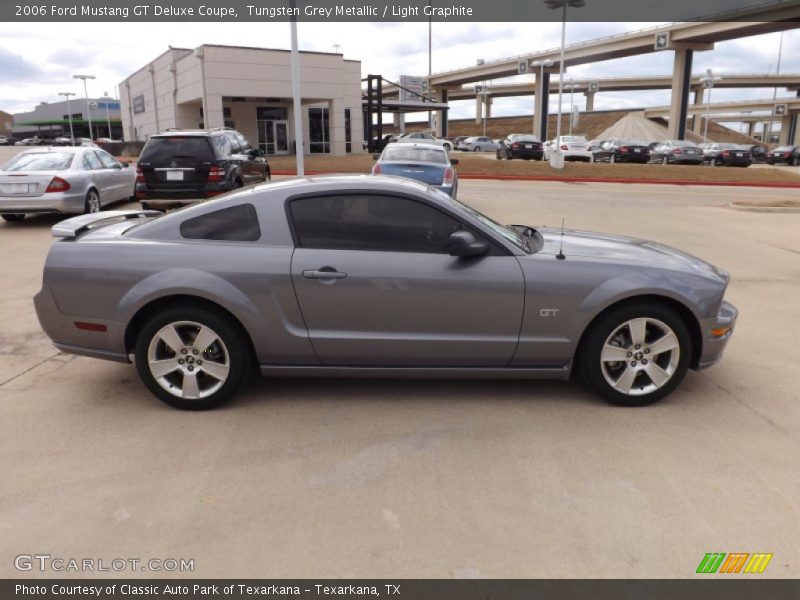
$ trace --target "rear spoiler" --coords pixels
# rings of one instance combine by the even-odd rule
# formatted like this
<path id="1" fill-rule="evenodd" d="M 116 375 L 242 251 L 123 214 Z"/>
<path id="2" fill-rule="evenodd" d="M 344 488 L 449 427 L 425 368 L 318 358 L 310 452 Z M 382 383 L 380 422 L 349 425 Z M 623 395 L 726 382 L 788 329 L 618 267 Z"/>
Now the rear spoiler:
<path id="1" fill-rule="evenodd" d="M 127 220 L 161 216 L 163 212 L 152 210 L 130 210 L 126 211 L 107 211 L 82 215 L 65 220 L 53 226 L 51 230 L 53 237 L 58 238 L 73 238 L 87 231 Z"/>

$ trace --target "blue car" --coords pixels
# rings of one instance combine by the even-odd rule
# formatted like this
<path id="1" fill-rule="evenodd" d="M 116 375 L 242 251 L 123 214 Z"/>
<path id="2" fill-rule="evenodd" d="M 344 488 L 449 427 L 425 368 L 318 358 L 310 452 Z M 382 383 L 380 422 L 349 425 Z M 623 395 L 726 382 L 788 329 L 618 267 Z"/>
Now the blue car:
<path id="1" fill-rule="evenodd" d="M 458 177 L 453 165 L 458 164 L 458 159 L 450 159 L 446 150 L 439 146 L 421 143 L 415 144 L 388 144 L 380 155 L 373 155 L 377 161 L 372 170 L 372 175 L 391 175 L 415 180 L 427 184 L 456 198 L 458 185 Z"/>

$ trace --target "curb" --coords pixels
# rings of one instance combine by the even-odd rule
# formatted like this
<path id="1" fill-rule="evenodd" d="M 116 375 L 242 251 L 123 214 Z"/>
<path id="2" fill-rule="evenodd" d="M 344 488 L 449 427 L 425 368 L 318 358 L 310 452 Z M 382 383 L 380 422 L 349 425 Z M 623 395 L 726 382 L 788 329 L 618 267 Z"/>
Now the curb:
<path id="1" fill-rule="evenodd" d="M 764 182 L 720 182 L 685 180 L 632 179 L 599 178 L 595 177 L 590 178 L 546 176 L 500 175 L 465 175 L 459 175 L 459 179 L 468 180 L 530 181 L 534 182 L 538 181 L 572 183 L 607 183 L 653 185 L 706 186 L 775 188 L 792 189 L 800 189 L 800 183 Z M 307 171 L 305 176 L 342 174 L 340 172 L 328 171 Z M 282 171 L 273 171 L 272 175 L 285 176 L 296 176 L 296 172 Z M 357 173 L 366 175 L 366 173 Z"/>

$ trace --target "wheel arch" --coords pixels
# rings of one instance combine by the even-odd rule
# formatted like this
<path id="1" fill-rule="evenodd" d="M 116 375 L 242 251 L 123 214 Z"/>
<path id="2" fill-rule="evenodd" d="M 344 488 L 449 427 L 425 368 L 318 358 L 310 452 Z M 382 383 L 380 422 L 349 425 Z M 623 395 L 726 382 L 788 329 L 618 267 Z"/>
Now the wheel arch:
<path id="1" fill-rule="evenodd" d="M 627 306 L 643 303 L 661 304 L 675 311 L 685 323 L 689 331 L 691 348 L 690 368 L 697 369 L 702 351 L 702 336 L 700 323 L 696 315 L 686 304 L 672 297 L 656 294 L 643 294 L 624 298 L 611 303 L 595 315 L 584 328 L 576 346 L 575 357 L 579 361 L 588 333 L 597 322 L 611 311 Z"/>
<path id="2" fill-rule="evenodd" d="M 151 300 L 139 308 L 129 321 L 125 329 L 124 337 L 125 349 L 127 353 L 132 352 L 138 335 L 147 322 L 155 315 L 167 309 L 182 306 L 190 306 L 194 308 L 202 308 L 214 313 L 226 319 L 240 331 L 247 343 L 252 360 L 257 361 L 257 356 L 251 337 L 239 318 L 230 311 L 218 303 L 203 297 L 190 294 L 171 294 Z"/>

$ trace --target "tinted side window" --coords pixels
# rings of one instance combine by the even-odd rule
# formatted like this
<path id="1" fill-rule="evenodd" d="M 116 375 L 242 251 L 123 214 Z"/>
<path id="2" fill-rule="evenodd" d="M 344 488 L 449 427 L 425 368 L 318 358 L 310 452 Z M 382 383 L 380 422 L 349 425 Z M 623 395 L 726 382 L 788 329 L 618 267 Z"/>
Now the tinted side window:
<path id="1" fill-rule="evenodd" d="M 223 134 L 224 135 L 214 135 L 210 137 L 213 148 L 214 147 L 217 158 L 222 159 L 229 157 L 232 152 L 231 143 L 227 135 Z"/>
<path id="2" fill-rule="evenodd" d="M 240 146 L 240 151 L 245 152 L 250 151 L 251 147 L 249 143 L 245 137 L 237 132 L 234 134 L 239 142 Z"/>
<path id="3" fill-rule="evenodd" d="M 261 233 L 255 208 L 250 203 L 219 210 L 186 220 L 181 224 L 180 229 L 181 234 L 184 238 L 229 241 L 255 241 L 261 238 Z"/>
<path id="4" fill-rule="evenodd" d="M 87 170 L 99 170 L 103 168 L 102 164 L 94 152 L 89 151 L 84 154 L 84 165 Z"/>
<path id="5" fill-rule="evenodd" d="M 440 211 L 421 202 L 399 197 L 366 195 L 336 196 L 297 199 L 290 203 L 290 212 L 299 246 L 309 248 L 430 253 L 448 253 L 449 234 L 462 228 L 459 221 Z"/>
<path id="6" fill-rule="evenodd" d="M 240 144 L 238 138 L 232 133 L 227 133 L 226 135 L 230 144 L 232 153 L 240 153 Z"/>
<path id="7" fill-rule="evenodd" d="M 104 168 L 115 168 L 118 166 L 118 162 L 111 155 L 106 152 L 102 150 L 96 150 L 95 152 L 98 156 Z"/>

